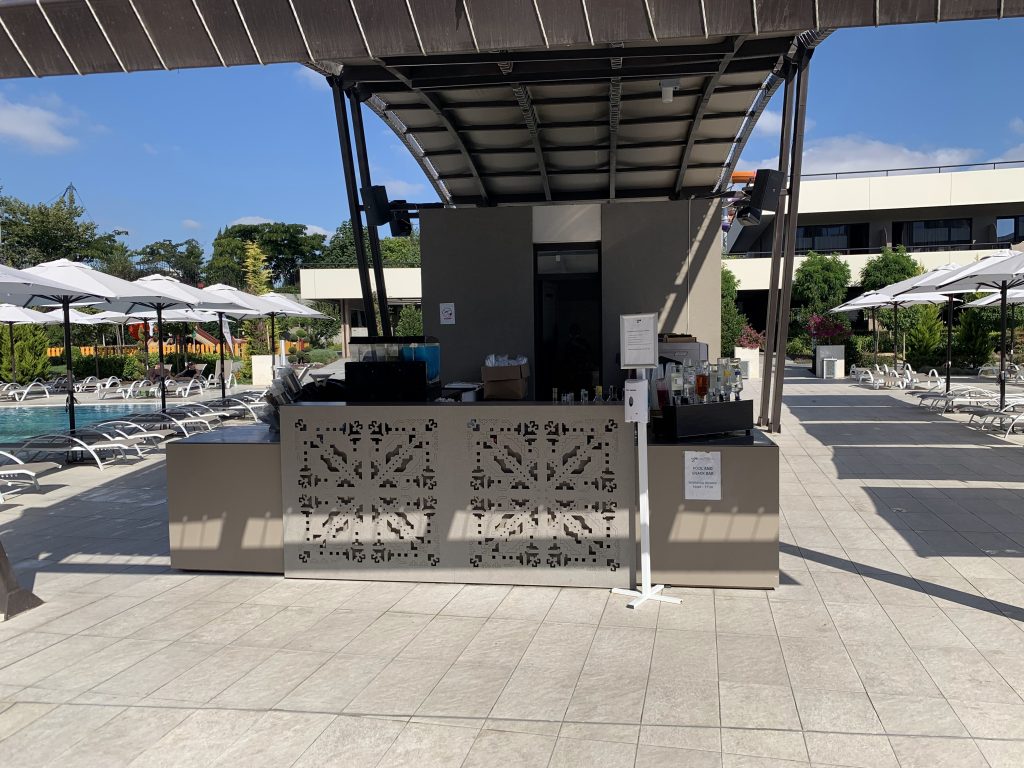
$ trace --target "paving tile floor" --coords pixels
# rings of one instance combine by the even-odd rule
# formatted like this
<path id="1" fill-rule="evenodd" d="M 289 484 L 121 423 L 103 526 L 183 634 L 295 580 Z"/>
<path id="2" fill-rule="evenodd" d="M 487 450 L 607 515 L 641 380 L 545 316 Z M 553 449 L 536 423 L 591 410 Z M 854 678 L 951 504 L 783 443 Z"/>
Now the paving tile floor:
<path id="1" fill-rule="evenodd" d="M 1019 439 L 1007 442 L 915 406 L 907 395 L 809 379 L 790 370 L 782 446 L 781 586 L 775 591 L 672 589 L 684 602 L 632 611 L 605 590 L 290 580 L 269 576 L 179 573 L 168 568 L 163 461 L 158 455 L 132 466 L 70 468 L 49 478 L 41 494 L 12 494 L 0 509 L 0 535 L 22 578 L 47 604 L 0 625 L 0 766 L 201 767 L 450 766 L 748 768 L 859 766 L 863 768 L 1020 768 L 1024 763 L 1024 459 Z"/>

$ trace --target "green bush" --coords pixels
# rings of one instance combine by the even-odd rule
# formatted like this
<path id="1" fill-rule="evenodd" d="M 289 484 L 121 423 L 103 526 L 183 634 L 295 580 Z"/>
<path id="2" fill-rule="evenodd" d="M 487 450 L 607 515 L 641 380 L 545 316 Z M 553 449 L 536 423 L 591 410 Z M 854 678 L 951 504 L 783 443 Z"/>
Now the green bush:
<path id="1" fill-rule="evenodd" d="M 735 276 L 724 264 L 721 270 L 721 329 L 720 348 L 722 354 L 731 354 L 744 328 L 748 323 L 746 316 L 740 311 L 737 305 L 737 291 L 739 283 Z"/>
<path id="2" fill-rule="evenodd" d="M 337 349 L 316 349 L 314 350 L 309 350 L 308 354 L 309 362 L 321 364 L 325 364 L 337 361 L 339 358 Z"/>
<path id="3" fill-rule="evenodd" d="M 395 330 L 395 335 L 400 336 L 423 336 L 423 321 L 422 310 L 418 307 L 414 305 L 405 305 L 401 308 Z"/>
<path id="4" fill-rule="evenodd" d="M 811 355 L 811 350 L 809 342 L 806 337 L 799 336 L 794 338 L 789 339 L 786 349 L 786 355 L 790 357 L 807 357 Z"/>
<path id="5" fill-rule="evenodd" d="M 845 365 L 847 369 L 855 365 L 860 366 L 873 362 L 874 341 L 873 336 L 867 335 L 852 335 L 844 342 L 845 352 Z"/>
<path id="6" fill-rule="evenodd" d="M 146 368 L 144 363 L 138 356 L 133 354 L 124 357 L 121 378 L 125 380 L 134 381 L 140 380 L 146 375 Z"/>
<path id="7" fill-rule="evenodd" d="M 913 323 L 908 330 L 906 336 L 907 352 L 907 360 L 916 369 L 929 369 L 936 366 L 942 357 L 943 341 L 945 334 L 945 326 L 940 317 L 938 308 L 931 305 L 921 305 L 918 309 Z"/>
<path id="8" fill-rule="evenodd" d="M 983 312 L 976 309 L 963 309 L 960 314 L 960 318 L 955 330 L 954 341 L 954 366 L 965 368 L 977 368 L 989 362 L 993 355 L 995 345 L 989 325 Z"/>

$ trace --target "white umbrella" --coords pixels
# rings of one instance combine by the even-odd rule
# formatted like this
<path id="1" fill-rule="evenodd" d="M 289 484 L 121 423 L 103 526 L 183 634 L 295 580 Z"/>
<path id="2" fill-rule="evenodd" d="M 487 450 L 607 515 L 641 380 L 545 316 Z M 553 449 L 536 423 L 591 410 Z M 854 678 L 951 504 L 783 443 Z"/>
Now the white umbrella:
<path id="1" fill-rule="evenodd" d="M 45 313 L 39 312 L 12 304 L 0 304 L 0 322 L 8 324 L 9 331 L 12 381 L 16 381 L 17 375 L 15 352 L 14 325 L 19 324 L 50 324 L 61 321 Z"/>
<path id="2" fill-rule="evenodd" d="M 44 279 L 66 286 L 73 286 L 72 290 L 43 294 L 40 298 L 60 304 L 64 310 L 66 359 L 69 373 L 69 384 L 73 382 L 72 362 L 70 348 L 70 324 L 69 313 L 70 305 L 94 297 L 104 300 L 109 308 L 131 311 L 137 308 L 169 308 L 189 305 L 178 297 L 162 292 L 159 286 L 127 281 L 94 269 L 85 264 L 64 259 L 60 259 L 32 267 L 25 271 Z M 69 419 L 71 430 L 75 429 L 73 397 L 69 409 Z M 161 378 L 161 407 L 166 408 L 165 388 Z"/>
<path id="3" fill-rule="evenodd" d="M 221 371 L 221 389 L 222 397 L 226 397 L 225 362 L 224 347 L 226 342 L 225 333 L 225 316 L 236 318 L 250 316 L 260 316 L 276 311 L 276 306 L 261 296 L 256 296 L 225 284 L 215 284 L 202 289 L 203 292 L 233 303 L 234 309 L 218 310 Z"/>
<path id="4" fill-rule="evenodd" d="M 970 293 L 987 290 L 1000 292 L 1000 408 L 1005 407 L 1006 362 L 1007 294 L 1010 289 L 1024 285 L 1024 252 L 1007 249 L 981 259 L 958 270 L 953 271 L 935 285 L 934 290 L 946 293 Z M 916 287 L 913 291 L 921 290 Z"/>
<path id="5" fill-rule="evenodd" d="M 963 308 L 990 308 L 1000 303 L 1001 299 L 1001 293 L 995 292 L 969 303 L 965 304 Z M 1011 289 L 1007 291 L 1007 304 L 1010 305 L 1024 303 L 1024 290 L 1020 289 Z"/>
<path id="6" fill-rule="evenodd" d="M 293 317 L 311 319 L 324 319 L 325 315 L 301 303 L 286 295 L 274 292 L 261 295 L 264 300 L 280 306 L 281 310 L 274 314 L 270 314 L 271 326 L 271 338 L 275 338 L 274 329 L 275 320 L 277 316 L 286 317 Z M 274 352 L 276 360 L 276 348 Z"/>

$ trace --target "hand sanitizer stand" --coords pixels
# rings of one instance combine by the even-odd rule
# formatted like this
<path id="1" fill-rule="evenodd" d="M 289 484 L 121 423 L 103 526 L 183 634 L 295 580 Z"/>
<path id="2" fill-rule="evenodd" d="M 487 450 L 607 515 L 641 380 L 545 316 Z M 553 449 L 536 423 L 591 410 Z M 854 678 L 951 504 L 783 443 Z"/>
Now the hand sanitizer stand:
<path id="1" fill-rule="evenodd" d="M 653 314 L 620 316 L 620 359 L 623 368 L 635 368 L 638 378 L 627 380 L 624 394 L 625 422 L 637 424 L 637 449 L 641 560 L 641 582 L 637 590 L 613 588 L 612 593 L 635 597 L 627 606 L 636 610 L 649 600 L 679 604 L 681 599 L 662 594 L 665 585 L 652 585 L 651 568 L 650 513 L 648 483 L 648 459 L 647 426 L 649 415 L 647 369 L 657 366 L 657 316 Z"/>

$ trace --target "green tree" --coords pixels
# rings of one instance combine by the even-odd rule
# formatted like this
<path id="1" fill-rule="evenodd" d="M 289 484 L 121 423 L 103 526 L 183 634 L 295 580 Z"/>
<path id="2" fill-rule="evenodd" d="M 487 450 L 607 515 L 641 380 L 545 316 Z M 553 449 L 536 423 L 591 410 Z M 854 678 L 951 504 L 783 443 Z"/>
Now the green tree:
<path id="1" fill-rule="evenodd" d="M 915 308 L 913 321 L 906 334 L 906 357 L 913 367 L 922 369 L 936 365 L 936 357 L 941 347 L 945 334 L 945 327 L 940 316 L 939 308 L 933 305 L 920 305 Z"/>
<path id="2" fill-rule="evenodd" d="M 17 373 L 17 382 L 26 383 L 36 378 L 47 378 L 50 370 L 49 358 L 47 352 L 49 344 L 49 337 L 42 326 L 24 325 L 15 328 L 15 354 Z M 0 344 L 2 348 L 3 361 L 0 373 L 6 381 L 13 381 L 11 369 L 9 327 L 5 325 L 0 336 Z"/>
<path id="3" fill-rule="evenodd" d="M 316 233 L 310 233 L 304 225 L 279 222 L 270 222 L 255 224 L 234 224 L 218 233 L 218 239 L 225 238 L 258 244 L 267 256 L 267 265 L 270 271 L 272 284 L 287 286 L 298 284 L 300 269 L 318 262 L 325 246 L 325 235 Z"/>
<path id="4" fill-rule="evenodd" d="M 380 241 L 382 263 L 385 267 L 400 268 L 417 268 L 421 266 L 421 257 L 419 232 L 415 230 L 409 237 L 386 237 Z"/>
<path id="5" fill-rule="evenodd" d="M 737 293 L 739 282 L 731 271 L 723 264 L 721 272 L 721 355 L 730 355 L 748 321 L 746 317 L 739 309 L 737 305 Z"/>
<path id="6" fill-rule="evenodd" d="M 316 261 L 310 265 L 320 268 L 357 268 L 356 243 L 351 221 L 345 221 L 336 230 Z M 382 264 L 386 267 L 419 267 L 421 264 L 419 231 L 415 231 L 408 237 L 384 237 L 380 242 Z M 365 252 L 369 255 L 370 249 L 368 232 L 364 228 L 363 235 Z"/>
<path id="7" fill-rule="evenodd" d="M 10 266 L 22 268 L 57 259 L 65 258 L 74 261 L 91 261 L 101 258 L 115 246 L 116 240 L 112 235 L 98 233 L 97 224 L 84 218 L 84 210 L 75 200 L 73 194 L 69 193 L 50 204 L 31 204 L 10 196 L 0 196 L 0 224 L 3 234 L 2 259 Z"/>
<path id="8" fill-rule="evenodd" d="M 122 242 L 116 241 L 109 250 L 91 260 L 91 266 L 107 274 L 129 281 L 137 279 L 140 275 L 135 260 L 134 254 Z"/>
<path id="9" fill-rule="evenodd" d="M 340 309 L 337 302 L 329 301 L 313 301 L 312 308 L 328 317 L 324 319 L 303 320 L 303 324 L 306 328 L 311 346 L 322 348 L 331 344 L 341 329 L 342 322 Z"/>
<path id="10" fill-rule="evenodd" d="M 995 346 L 991 329 L 984 312 L 974 308 L 961 310 L 954 337 L 954 361 L 960 367 L 979 367 L 989 361 L 992 356 Z"/>
<path id="11" fill-rule="evenodd" d="M 400 336 L 423 336 L 423 319 L 421 307 L 411 305 L 405 305 L 401 308 L 395 330 L 395 335 Z"/>
<path id="12" fill-rule="evenodd" d="M 266 255 L 260 246 L 253 242 L 245 242 L 244 247 L 245 256 L 244 270 L 245 277 L 244 288 L 247 292 L 257 296 L 269 292 L 271 277 Z M 245 335 L 249 340 L 249 348 L 250 354 L 269 354 L 277 340 L 269 337 L 269 323 L 263 318 L 245 321 L 244 326 Z"/>
<path id="13" fill-rule="evenodd" d="M 824 315 L 832 308 L 844 302 L 851 277 L 849 266 L 836 254 L 827 256 L 810 251 L 795 272 L 792 290 L 792 298 L 808 315 L 815 314 Z"/>
<path id="14" fill-rule="evenodd" d="M 236 288 L 244 288 L 245 282 L 245 241 L 238 238 L 226 235 L 222 231 L 214 238 L 212 254 L 204 269 L 204 279 L 208 285 L 219 284 L 226 284 Z"/>
<path id="15" fill-rule="evenodd" d="M 904 245 L 899 245 L 895 250 L 887 246 L 883 248 L 880 254 L 868 260 L 862 269 L 860 275 L 861 286 L 866 290 L 878 290 L 889 285 L 915 276 L 921 273 L 922 269 L 919 263 L 908 254 Z"/>
<path id="16" fill-rule="evenodd" d="M 190 285 L 197 285 L 202 277 L 204 253 L 200 244 L 194 239 L 189 239 L 183 242 L 175 243 L 169 240 L 162 240 L 144 246 L 137 251 L 137 269 L 146 274 L 158 273 L 171 276 Z"/>

